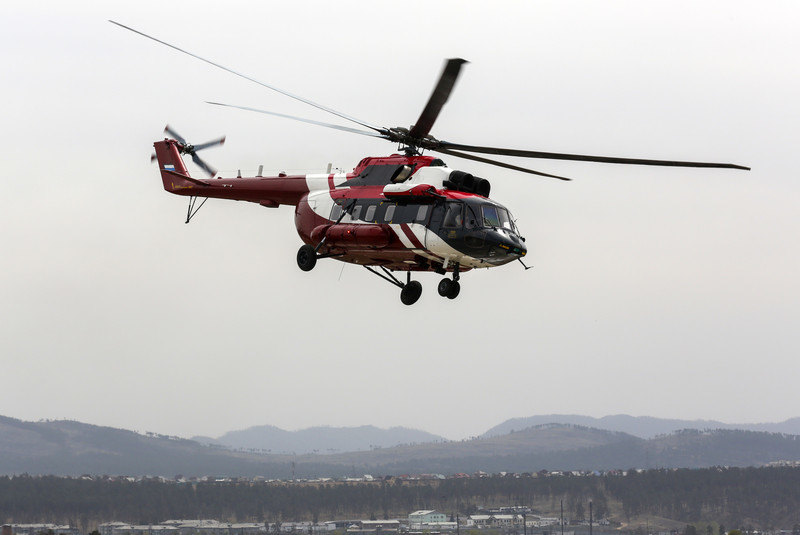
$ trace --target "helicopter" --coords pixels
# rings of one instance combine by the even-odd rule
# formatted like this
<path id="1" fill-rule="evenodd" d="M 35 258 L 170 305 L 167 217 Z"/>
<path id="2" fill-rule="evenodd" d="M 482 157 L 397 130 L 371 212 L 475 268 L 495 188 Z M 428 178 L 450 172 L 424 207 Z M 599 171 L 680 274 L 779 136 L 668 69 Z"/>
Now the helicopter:
<path id="1" fill-rule="evenodd" d="M 418 302 L 423 287 L 411 274 L 431 271 L 443 276 L 437 287 L 438 295 L 453 300 L 460 294 L 460 275 L 473 269 L 497 267 L 518 261 L 529 270 L 523 260 L 528 251 L 526 241 L 509 209 L 490 197 L 491 185 L 487 179 L 448 166 L 441 158 L 423 153 L 432 152 L 568 182 L 567 178 L 476 155 L 481 154 L 530 158 L 641 165 L 750 170 L 737 164 L 627 158 L 546 152 L 471 145 L 436 139 L 430 133 L 466 62 L 460 58 L 448 59 L 429 99 L 416 122 L 410 127 L 379 127 L 252 78 L 115 21 L 109 22 L 228 72 L 360 126 L 356 128 L 249 107 L 213 102 L 209 104 L 271 115 L 343 131 L 387 140 L 398 145 L 398 152 L 389 156 L 363 158 L 351 172 L 328 172 L 319 174 L 262 176 L 261 169 L 254 177 L 214 178 L 218 172 L 196 154 L 202 150 L 225 143 L 225 137 L 194 146 L 168 125 L 164 132 L 170 136 L 154 143 L 153 161 L 157 159 L 164 189 L 169 193 L 190 197 L 186 220 L 187 224 L 209 198 L 248 201 L 266 207 L 293 206 L 296 229 L 303 244 L 295 254 L 298 268 L 310 272 L 319 260 L 328 258 L 362 266 L 400 289 L 400 301 L 407 306 Z M 209 176 L 205 179 L 191 177 L 183 160 L 185 154 Z"/>

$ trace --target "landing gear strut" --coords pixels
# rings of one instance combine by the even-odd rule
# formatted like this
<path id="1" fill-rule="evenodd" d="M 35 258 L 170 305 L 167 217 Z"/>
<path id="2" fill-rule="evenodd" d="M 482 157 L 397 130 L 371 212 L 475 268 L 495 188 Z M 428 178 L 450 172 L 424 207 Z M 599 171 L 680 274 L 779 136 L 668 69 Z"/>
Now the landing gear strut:
<path id="1" fill-rule="evenodd" d="M 422 292 L 422 286 L 420 282 L 411 280 L 411 272 L 407 271 L 407 281 L 404 285 L 393 275 L 391 271 L 379 265 L 384 274 L 380 273 L 368 266 L 364 266 L 366 269 L 390 283 L 401 288 L 401 302 L 406 305 L 412 305 L 418 301 Z"/>
<path id="2" fill-rule="evenodd" d="M 438 285 L 437 289 L 440 296 L 450 299 L 454 299 L 460 294 L 460 283 L 458 282 L 460 277 L 459 272 L 459 265 L 455 264 L 452 280 L 447 278 L 442 279 Z"/>
<path id="3" fill-rule="evenodd" d="M 298 249 L 297 258 L 297 263 L 301 270 L 306 271 L 311 271 L 316 265 L 317 259 L 330 257 L 341 256 L 341 254 L 334 254 L 330 253 L 324 254 L 317 254 L 320 249 L 326 242 L 327 236 L 324 236 L 320 242 L 315 246 L 305 244 Z M 349 212 L 344 208 L 340 216 L 332 226 L 338 225 Z M 351 207 L 355 204 L 355 200 L 351 203 Z M 190 212 L 192 207 L 194 205 L 190 205 Z M 189 217 L 187 217 L 187 224 L 189 221 Z"/>
<path id="4" fill-rule="evenodd" d="M 301 246 L 296 256 L 298 267 L 304 271 L 311 271 L 315 266 L 318 259 L 328 258 L 342 256 L 342 253 L 334 253 L 318 254 L 317 251 L 324 242 L 322 242 L 315 247 L 308 244 Z"/>

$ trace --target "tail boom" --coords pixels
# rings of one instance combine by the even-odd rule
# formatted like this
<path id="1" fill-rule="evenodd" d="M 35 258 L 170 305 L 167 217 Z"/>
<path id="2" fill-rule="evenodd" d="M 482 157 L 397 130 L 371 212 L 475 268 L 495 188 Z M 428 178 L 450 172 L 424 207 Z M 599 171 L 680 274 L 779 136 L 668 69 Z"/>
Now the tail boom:
<path id="1" fill-rule="evenodd" d="M 169 192 L 177 195 L 226 199 L 253 202 L 272 207 L 279 205 L 297 205 L 301 198 L 309 193 L 305 176 L 293 176 L 202 179 L 191 178 L 180 154 L 181 145 L 177 140 L 166 139 L 154 143 L 155 150 L 164 189 Z"/>

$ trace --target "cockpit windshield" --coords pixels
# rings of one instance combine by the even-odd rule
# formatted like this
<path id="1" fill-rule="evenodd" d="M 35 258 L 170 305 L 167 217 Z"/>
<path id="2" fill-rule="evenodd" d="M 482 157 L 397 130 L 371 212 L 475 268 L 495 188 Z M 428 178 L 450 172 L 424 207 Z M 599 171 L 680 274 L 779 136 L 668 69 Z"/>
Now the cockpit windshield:
<path id="1" fill-rule="evenodd" d="M 483 205 L 481 208 L 483 216 L 483 222 L 484 226 L 496 228 L 503 228 L 512 232 L 516 231 L 512 220 L 507 210 L 501 207 L 492 205 Z"/>
<path id="2" fill-rule="evenodd" d="M 468 229 L 487 228 L 502 229 L 512 233 L 518 232 L 510 214 L 504 207 L 488 203 L 466 203 L 459 201 L 447 201 L 443 207 L 438 209 L 443 209 L 442 220 L 442 227 L 451 229 L 464 227 Z"/>
<path id="3" fill-rule="evenodd" d="M 498 208 L 498 214 L 500 221 L 500 225 L 501 227 L 511 231 L 516 231 L 515 227 L 509 213 L 506 209 L 502 208 Z"/>
<path id="4" fill-rule="evenodd" d="M 491 227 L 500 227 L 500 222 L 496 207 L 492 205 L 483 205 L 482 208 L 483 218 L 483 222 L 484 226 Z"/>

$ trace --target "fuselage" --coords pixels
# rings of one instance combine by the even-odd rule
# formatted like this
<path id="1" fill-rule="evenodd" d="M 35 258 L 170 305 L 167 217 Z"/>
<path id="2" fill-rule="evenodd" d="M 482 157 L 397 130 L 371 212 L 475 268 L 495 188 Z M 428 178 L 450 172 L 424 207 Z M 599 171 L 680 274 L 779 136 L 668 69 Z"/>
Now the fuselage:
<path id="1" fill-rule="evenodd" d="M 477 195 L 439 189 L 440 198 L 386 199 L 381 188 L 351 188 L 345 183 L 330 190 L 312 191 L 299 202 L 295 210 L 295 225 L 304 242 L 316 246 L 324 236 L 328 238 L 322 248 L 326 254 L 341 254 L 340 260 L 359 264 L 378 265 L 397 270 L 450 270 L 457 263 L 462 269 L 492 267 L 507 263 L 525 255 L 527 249 L 507 209 L 495 202 Z"/>
<path id="2" fill-rule="evenodd" d="M 527 249 L 509 211 L 503 206 L 488 198 L 489 186 L 487 181 L 446 167 L 442 161 L 433 157 L 395 155 L 379 158 L 366 158 L 350 173 L 296 175 L 198 180 L 190 177 L 180 157 L 180 144 L 171 139 L 155 143 L 165 189 L 179 195 L 252 201 L 267 207 L 295 205 L 295 228 L 304 242 L 317 248 L 319 254 L 356 264 L 406 271 L 446 271 L 496 267 L 525 256 Z"/>

